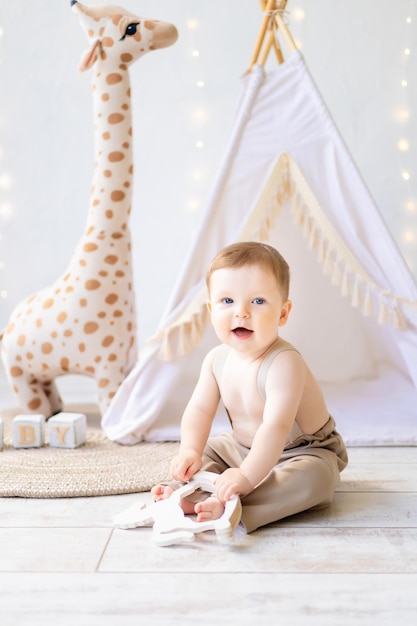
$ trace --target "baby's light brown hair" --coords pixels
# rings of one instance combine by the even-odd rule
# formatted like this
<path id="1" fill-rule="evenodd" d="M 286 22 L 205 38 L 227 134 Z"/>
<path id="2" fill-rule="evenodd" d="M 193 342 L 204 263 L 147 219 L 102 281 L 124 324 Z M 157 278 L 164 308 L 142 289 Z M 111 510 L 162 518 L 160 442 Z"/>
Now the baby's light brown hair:
<path id="1" fill-rule="evenodd" d="M 268 244 L 251 241 L 232 244 L 222 249 L 213 260 L 206 275 L 206 282 L 208 290 L 210 290 L 210 280 L 213 273 L 217 270 L 227 268 L 238 268 L 248 265 L 257 265 L 262 267 L 273 274 L 285 302 L 288 298 L 289 294 L 290 276 L 290 270 L 287 262 L 277 250 Z"/>

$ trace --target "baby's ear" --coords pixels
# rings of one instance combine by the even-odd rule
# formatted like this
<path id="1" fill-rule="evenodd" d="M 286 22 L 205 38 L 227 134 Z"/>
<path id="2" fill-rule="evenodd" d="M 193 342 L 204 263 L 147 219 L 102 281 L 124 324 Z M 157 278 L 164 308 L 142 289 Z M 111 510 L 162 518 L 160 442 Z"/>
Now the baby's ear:
<path id="1" fill-rule="evenodd" d="M 287 323 L 290 312 L 292 308 L 292 302 L 288 299 L 283 305 L 281 309 L 279 321 L 278 326 L 283 326 Z"/>
<path id="2" fill-rule="evenodd" d="M 80 59 L 78 67 L 79 71 L 85 71 L 91 68 L 97 59 L 100 53 L 101 49 L 101 42 L 98 38 L 92 42 L 92 43 L 88 49 L 84 51 Z"/>

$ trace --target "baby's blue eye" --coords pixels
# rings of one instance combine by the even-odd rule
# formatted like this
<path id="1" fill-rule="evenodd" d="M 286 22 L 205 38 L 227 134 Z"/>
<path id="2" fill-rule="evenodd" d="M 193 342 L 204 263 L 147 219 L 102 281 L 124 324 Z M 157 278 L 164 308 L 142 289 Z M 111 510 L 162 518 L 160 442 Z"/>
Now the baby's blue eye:
<path id="1" fill-rule="evenodd" d="M 256 304 L 262 304 L 266 301 L 262 298 L 255 298 L 253 302 Z"/>
<path id="2" fill-rule="evenodd" d="M 227 297 L 223 299 L 223 303 L 228 304 L 230 304 L 234 301 L 230 298 L 227 298 Z"/>

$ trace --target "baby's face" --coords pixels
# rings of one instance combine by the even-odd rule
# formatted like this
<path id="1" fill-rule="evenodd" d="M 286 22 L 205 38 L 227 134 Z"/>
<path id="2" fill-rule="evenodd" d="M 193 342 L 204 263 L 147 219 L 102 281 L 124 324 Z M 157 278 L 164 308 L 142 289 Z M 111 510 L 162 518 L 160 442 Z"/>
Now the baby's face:
<path id="1" fill-rule="evenodd" d="M 208 305 L 211 313 L 212 324 L 217 335 L 222 342 L 243 353 L 260 353 L 272 343 L 277 337 L 278 327 L 286 323 L 291 306 L 289 301 L 284 302 L 279 289 L 275 276 L 261 266 L 252 265 L 239 268 L 223 268 L 215 271 L 212 275 L 210 281 L 210 301 Z"/>

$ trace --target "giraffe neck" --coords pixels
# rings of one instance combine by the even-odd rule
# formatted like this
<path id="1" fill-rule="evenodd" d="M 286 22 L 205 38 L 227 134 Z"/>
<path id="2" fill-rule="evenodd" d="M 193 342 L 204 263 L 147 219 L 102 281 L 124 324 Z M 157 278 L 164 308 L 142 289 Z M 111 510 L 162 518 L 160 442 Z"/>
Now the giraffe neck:
<path id="1" fill-rule="evenodd" d="M 126 230 L 131 209 L 133 168 L 132 157 L 131 100 L 130 80 L 127 69 L 119 69 L 113 72 L 105 71 L 99 63 L 93 81 L 94 142 L 95 146 L 95 163 L 87 224 L 87 231 L 106 231 L 109 227 Z"/>

